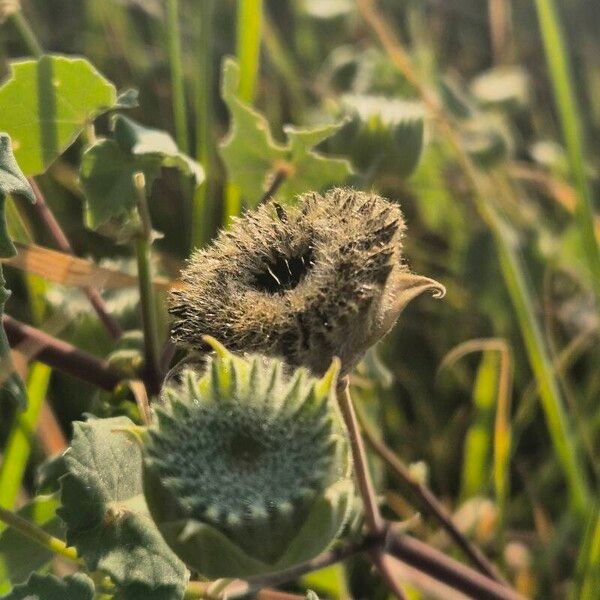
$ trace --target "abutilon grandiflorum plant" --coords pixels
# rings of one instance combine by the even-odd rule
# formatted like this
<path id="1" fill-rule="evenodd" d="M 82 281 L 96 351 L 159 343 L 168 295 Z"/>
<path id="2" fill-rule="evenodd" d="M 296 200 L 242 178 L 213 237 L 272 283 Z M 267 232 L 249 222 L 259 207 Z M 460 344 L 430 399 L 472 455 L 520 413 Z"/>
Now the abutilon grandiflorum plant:
<path id="1" fill-rule="evenodd" d="M 343 422 L 334 398 L 340 360 L 335 359 L 319 380 L 302 367 L 289 374 L 280 360 L 256 355 L 243 358 L 232 354 L 214 339 L 205 337 L 205 342 L 215 350 L 201 375 L 191 370 L 184 371 L 179 384 L 165 387 L 162 393 L 163 404 L 156 412 L 156 422 L 141 434 L 144 462 L 144 487 L 148 507 L 165 540 L 189 567 L 210 578 L 247 576 L 276 571 L 313 557 L 328 547 L 340 533 L 349 516 L 354 496 L 349 445 Z"/>
<path id="2" fill-rule="evenodd" d="M 175 317 L 172 332 L 173 340 L 195 351 L 203 351 L 203 335 L 213 336 L 234 352 L 255 352 L 280 357 L 291 366 L 305 366 L 317 374 L 325 373 L 334 356 L 341 358 L 342 374 L 347 374 L 370 347 L 389 331 L 408 302 L 424 291 L 431 290 L 438 296 L 444 295 L 444 287 L 434 280 L 411 273 L 402 255 L 402 238 L 406 227 L 399 206 L 377 195 L 344 188 L 331 190 L 323 196 L 313 192 L 300 196 L 295 206 L 285 208 L 271 201 L 235 220 L 229 229 L 221 232 L 212 245 L 194 253 L 182 274 L 183 286 L 172 293 L 170 311 Z"/>

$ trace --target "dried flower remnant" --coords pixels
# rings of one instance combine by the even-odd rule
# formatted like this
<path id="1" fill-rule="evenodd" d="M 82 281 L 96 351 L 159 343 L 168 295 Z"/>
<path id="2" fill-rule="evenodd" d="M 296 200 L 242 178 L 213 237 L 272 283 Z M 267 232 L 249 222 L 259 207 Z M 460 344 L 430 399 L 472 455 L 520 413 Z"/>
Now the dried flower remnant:
<path id="1" fill-rule="evenodd" d="M 354 498 L 349 445 L 337 406 L 333 400 L 340 363 L 336 360 L 320 380 L 309 376 L 306 369 L 298 369 L 292 374 L 285 374 L 282 361 L 255 355 L 245 359 L 233 355 L 213 339 L 207 341 L 216 350 L 201 378 L 190 370 L 184 372 L 182 384 L 163 389 L 164 408 L 157 410 L 157 423 L 142 435 L 145 461 L 145 495 L 153 517 L 170 546 L 188 566 L 208 577 L 246 576 L 278 570 L 313 557 L 326 548 L 339 534 L 349 515 Z"/>
<path id="2" fill-rule="evenodd" d="M 445 289 L 434 280 L 411 273 L 402 258 L 403 217 L 397 205 L 379 196 L 347 189 L 333 189 L 324 196 L 310 192 L 299 197 L 297 206 L 285 209 L 272 201 L 236 220 L 229 230 L 222 232 L 211 246 L 194 253 L 182 275 L 183 286 L 172 293 L 170 311 L 175 317 L 172 333 L 174 340 L 194 350 L 203 349 L 202 336 L 207 334 L 219 339 L 233 351 L 254 352 L 281 357 L 292 366 L 306 366 L 319 375 L 328 368 L 334 355 L 340 357 L 344 374 L 348 372 L 371 346 L 390 330 L 404 306 L 423 291 L 432 290 L 440 298 Z"/>

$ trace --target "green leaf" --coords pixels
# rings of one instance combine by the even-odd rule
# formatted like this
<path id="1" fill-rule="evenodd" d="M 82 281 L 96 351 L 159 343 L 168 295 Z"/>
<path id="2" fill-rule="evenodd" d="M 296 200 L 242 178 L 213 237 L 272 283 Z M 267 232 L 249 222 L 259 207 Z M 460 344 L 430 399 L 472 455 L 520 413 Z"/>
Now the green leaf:
<path id="1" fill-rule="evenodd" d="M 36 60 L 28 60 L 11 63 L 11 76 L 0 88 L 0 131 L 6 131 L 12 138 L 16 158 L 26 176 L 40 174 L 73 143 L 86 124 L 102 113 L 114 107 L 117 102 L 116 88 L 96 70 L 91 63 L 82 58 L 71 58 L 55 55 L 46 55 Z"/>
<path id="2" fill-rule="evenodd" d="M 310 588 L 314 588 L 332 598 L 347 598 L 351 597 L 350 591 L 348 587 L 344 565 L 340 563 L 312 572 L 306 575 L 302 578 L 302 584 Z M 309 599 L 309 592 L 318 598 L 315 593 L 310 590 L 306 593 Z"/>
<path id="3" fill-rule="evenodd" d="M 10 194 L 20 195 L 35 204 L 35 197 L 32 189 L 16 161 L 11 148 L 11 141 L 9 136 L 4 133 L 0 133 L 0 257 L 4 258 L 13 256 L 17 253 L 8 235 L 4 211 L 5 209 L 6 196 Z M 0 132 L 2 128 L 0 125 Z"/>
<path id="4" fill-rule="evenodd" d="M 133 178 L 136 173 L 143 172 L 148 188 L 160 174 L 160 162 L 154 157 L 136 157 L 123 150 L 115 140 L 104 139 L 97 142 L 84 153 L 80 169 L 80 179 L 86 200 L 86 223 L 88 227 L 109 235 L 118 234 L 118 239 L 125 240 L 138 228 L 131 215 L 137 200 Z"/>
<path id="5" fill-rule="evenodd" d="M 62 506 L 57 512 L 67 525 L 67 543 L 76 547 L 78 553 L 92 570 L 100 570 L 108 574 L 120 590 L 118 597 L 124 600 L 173 600 L 182 598 L 188 577 L 186 567 L 170 550 L 149 515 L 142 490 L 142 460 L 140 448 L 130 437 L 116 430 L 134 426 L 133 422 L 125 417 L 75 422 L 72 445 L 64 455 L 67 472 L 61 479 L 61 496 Z"/>
<path id="6" fill-rule="evenodd" d="M 32 574 L 26 583 L 17 586 L 7 595 L 2 597 L 2 600 L 92 600 L 94 596 L 94 586 L 93 582 L 87 575 L 80 573 L 60 579 L 52 575 L 44 575 Z"/>
<path id="7" fill-rule="evenodd" d="M 283 128 L 289 140 L 285 145 L 278 144 L 273 139 L 268 122 L 262 114 L 240 99 L 238 94 L 239 82 L 239 66 L 232 58 L 224 60 L 223 72 L 222 95 L 231 113 L 231 124 L 229 133 L 221 145 L 221 154 L 226 165 L 230 179 L 241 188 L 243 197 L 249 206 L 255 207 L 268 189 L 275 174 L 282 170 L 287 176 L 276 194 L 287 201 L 297 194 L 309 190 L 319 190 L 344 182 L 352 172 L 350 164 L 346 159 L 327 157 L 315 151 L 314 147 L 340 129 L 343 122 L 315 129 L 298 129 L 290 126 Z"/>
<path id="8" fill-rule="evenodd" d="M 162 167 L 171 167 L 179 169 L 183 174 L 191 176 L 196 186 L 203 182 L 204 176 L 203 170 L 199 163 L 180 151 L 172 137 L 167 132 L 146 127 L 122 115 L 116 115 L 114 122 L 114 139 L 124 151 L 131 155 L 145 159 L 155 159 Z"/>
<path id="9" fill-rule="evenodd" d="M 159 175 L 162 167 L 176 168 L 193 179 L 195 186 L 199 185 L 204 179 L 204 172 L 198 163 L 179 151 L 172 137 L 163 131 L 145 127 L 121 115 L 117 115 L 114 120 L 114 140 L 100 140 L 84 153 L 80 170 L 80 179 L 86 198 L 86 222 L 89 227 L 116 237 L 121 241 L 126 240 L 137 227 L 132 212 L 138 199 L 132 177 L 138 172 L 144 173 L 148 190 Z"/>
<path id="10" fill-rule="evenodd" d="M 5 213 L 6 195 L 11 194 L 22 196 L 35 203 L 33 192 L 26 178 L 17 163 L 12 151 L 10 137 L 4 133 L 0 133 L 0 257 L 4 258 L 13 256 L 17 253 L 8 234 Z M 14 371 L 10 357 L 10 348 L 3 327 L 0 327 L 0 384 L 21 410 L 26 406 L 26 393 L 22 382 Z M 11 293 L 4 286 L 5 282 L 0 265 L 0 318 L 3 313 L 5 303 Z M 0 113 L 0 122 L 2 117 Z"/>
<path id="11" fill-rule="evenodd" d="M 52 552 L 10 527 L 0 533 L 0 592 L 4 582 L 18 583 L 26 580 L 30 573 L 43 567 L 51 561 L 55 556 Z M 36 497 L 29 503 L 19 510 L 18 514 L 28 521 L 37 525 L 49 534 L 62 539 L 65 533 L 63 524 L 56 514 L 56 509 L 60 504 L 57 495 L 42 495 Z"/>

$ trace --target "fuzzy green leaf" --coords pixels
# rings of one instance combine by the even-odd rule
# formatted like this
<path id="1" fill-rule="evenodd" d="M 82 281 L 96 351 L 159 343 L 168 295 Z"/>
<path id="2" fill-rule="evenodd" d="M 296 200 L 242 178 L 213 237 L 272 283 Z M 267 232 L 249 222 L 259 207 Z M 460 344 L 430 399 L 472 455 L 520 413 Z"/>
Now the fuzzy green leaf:
<path id="1" fill-rule="evenodd" d="M 133 179 L 136 172 L 143 172 L 149 190 L 163 167 L 172 167 L 191 177 L 197 186 L 205 179 L 202 167 L 188 156 L 180 152 L 172 138 L 165 132 L 145 127 L 121 115 L 116 115 L 114 122 L 114 139 L 104 139 L 99 141 L 85 152 L 80 169 L 80 180 L 86 196 L 86 222 L 88 227 L 113 236 L 123 242 L 137 226 L 131 216 L 137 200 Z"/>
<path id="2" fill-rule="evenodd" d="M 6 131 L 11 136 L 16 157 L 24 173 L 29 176 L 41 173 L 72 144 L 87 123 L 103 112 L 114 107 L 117 102 L 116 88 L 106 79 L 86 59 L 52 55 L 46 55 L 36 60 L 28 60 L 11 63 L 11 77 L 0 88 L 0 131 Z"/>
<path id="3" fill-rule="evenodd" d="M 242 191 L 242 195 L 249 206 L 256 206 L 268 188 L 275 173 L 282 169 L 286 174 L 286 178 L 277 195 L 288 200 L 307 189 L 321 190 L 333 185 L 343 183 L 352 172 L 350 164 L 346 159 L 327 157 L 315 151 L 314 147 L 337 131 L 343 123 L 336 124 L 314 129 L 297 129 L 289 126 L 284 128 L 289 140 L 285 145 L 275 143 L 268 122 L 262 114 L 240 99 L 238 95 L 239 79 L 239 65 L 232 59 L 226 59 L 223 70 L 222 96 L 230 111 L 231 123 L 229 134 L 221 145 L 221 153 L 231 179 Z"/>
<path id="4" fill-rule="evenodd" d="M 93 582 L 87 575 L 80 573 L 60 579 L 52 575 L 44 575 L 32 574 L 26 583 L 17 586 L 7 595 L 2 597 L 2 600 L 91 600 L 94 596 L 94 586 Z"/>
<path id="5" fill-rule="evenodd" d="M 142 491 L 142 460 L 140 448 L 131 438 L 115 429 L 131 427 L 134 423 L 125 417 L 75 422 L 72 445 L 65 454 L 66 474 L 61 479 L 61 507 L 58 512 L 67 525 L 67 542 L 75 547 L 90 569 L 106 572 L 120 589 L 118 597 L 124 600 L 174 600 L 182 598 L 188 575 L 185 566 L 168 547 L 149 515 Z"/>
<path id="6" fill-rule="evenodd" d="M 0 133 L 0 258 L 15 256 L 16 250 L 8 234 L 5 215 L 6 195 L 11 194 L 17 194 L 35 203 L 33 192 L 27 180 L 16 161 L 12 151 L 10 137 L 4 133 Z M 10 358 L 10 348 L 3 328 L 0 327 L 0 375 L 0 385 L 20 408 L 24 408 L 26 395 L 23 384 L 13 369 Z M 0 318 L 3 312 L 5 303 L 11 293 L 4 286 L 5 282 L 0 265 Z"/>
<path id="7" fill-rule="evenodd" d="M 7 581 L 14 583 L 25 581 L 31 572 L 41 568 L 51 561 L 55 554 L 11 528 L 6 528 L 0 535 L 0 582 Z M 18 514 L 28 521 L 37 525 L 49 534 L 60 538 L 64 537 L 64 527 L 56 514 L 56 510 L 60 503 L 56 495 L 43 495 L 35 498 L 29 503 L 19 510 Z"/>
<path id="8" fill-rule="evenodd" d="M 128 233 L 135 228 L 135 224 L 128 222 L 137 198 L 133 179 L 135 174 L 141 171 L 144 175 L 149 188 L 160 173 L 160 161 L 153 157 L 136 157 L 123 150 L 115 140 L 103 139 L 95 144 L 84 153 L 80 169 L 80 179 L 86 198 L 86 225 L 107 234 L 119 231 L 120 235 L 126 237 Z"/>

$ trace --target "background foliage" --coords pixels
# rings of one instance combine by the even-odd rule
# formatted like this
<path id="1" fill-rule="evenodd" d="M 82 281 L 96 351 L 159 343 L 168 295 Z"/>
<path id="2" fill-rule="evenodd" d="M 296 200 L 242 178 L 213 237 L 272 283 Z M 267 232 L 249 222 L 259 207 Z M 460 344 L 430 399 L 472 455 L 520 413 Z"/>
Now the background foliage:
<path id="1" fill-rule="evenodd" d="M 385 367 L 370 356 L 353 380 L 364 420 L 445 502 L 466 534 L 481 544 L 525 596 L 594 598 L 593 563 L 597 564 L 598 476 L 600 443 L 598 310 L 600 306 L 597 250 L 600 135 L 600 50 L 597 37 L 600 9 L 594 0 L 570 0 L 558 3 L 565 44 L 553 28 L 551 2 L 384 0 L 376 6 L 409 52 L 413 70 L 403 72 L 389 47 L 383 47 L 358 4 L 350 0 L 235 2 L 179 2 L 178 33 L 170 2 L 124 0 L 23 2 L 24 13 L 45 51 L 86 57 L 103 76 L 86 84 L 87 68 L 60 81 L 63 58 L 41 59 L 54 69 L 53 81 L 89 96 L 91 85 L 99 86 L 95 104 L 82 100 L 83 112 L 58 103 L 61 124 L 51 148 L 41 143 L 39 153 L 19 156 L 33 142 L 21 138 L 14 152 L 25 175 L 40 175 L 36 181 L 77 255 L 123 272 L 134 272 L 134 252 L 116 232 L 128 231 L 119 199 L 124 194 L 108 163 L 96 160 L 109 144 L 118 165 L 145 172 L 153 228 L 164 235 L 153 244 L 155 274 L 174 280 L 191 246 L 206 242 L 244 206 L 256 206 L 270 186 L 283 203 L 299 192 L 343 183 L 373 190 L 400 202 L 409 225 L 404 248 L 412 270 L 443 282 L 448 292 L 442 303 L 424 299 L 411 304 L 379 350 Z M 0 505 L 14 509 L 32 495 L 35 467 L 62 447 L 72 433 L 71 422 L 87 411 L 106 416 L 134 411 L 126 393 L 110 399 L 93 388 L 34 362 L 22 373 L 29 396 L 29 411 L 16 414 L 14 402 L 1 401 Z M 7 266 L 3 270 L 12 293 L 5 310 L 103 358 L 122 359 L 80 290 Z M 385 588 L 372 579 L 366 564 L 357 559 L 307 578 L 306 583 L 326 597 L 386 597 Z M 10 131 L 24 103 L 37 104 L 40 115 L 26 135 L 44 135 L 46 105 L 25 84 L 0 87 L 0 130 Z M 57 247 L 31 208 L 17 198 L 7 206 L 8 227 L 17 243 Z M 33 56 L 20 22 L 9 20 L 1 27 L 0 70 L 8 78 L 13 59 Z M 126 331 L 140 328 L 136 291 L 119 286 L 104 293 L 109 311 Z M 388 513 L 406 519 L 415 513 L 403 496 L 409 494 L 375 458 L 373 464 Z M 450 543 L 430 522 L 417 524 L 416 533 L 452 554 Z M 129 119 L 172 134 L 145 146 L 144 130 Z M 168 320 L 159 291 L 157 327 L 163 342 Z M 127 363 L 140 355 L 139 343 L 118 346 Z M 114 108 L 127 107 L 111 138 L 89 148 L 99 137 L 111 137 Z M 406 572 L 415 598 L 432 594 Z M 116 95 L 132 88 L 139 89 L 139 105 Z M 56 527 L 46 504 L 38 521 Z M 27 66 L 13 67 L 15 78 Z"/>

